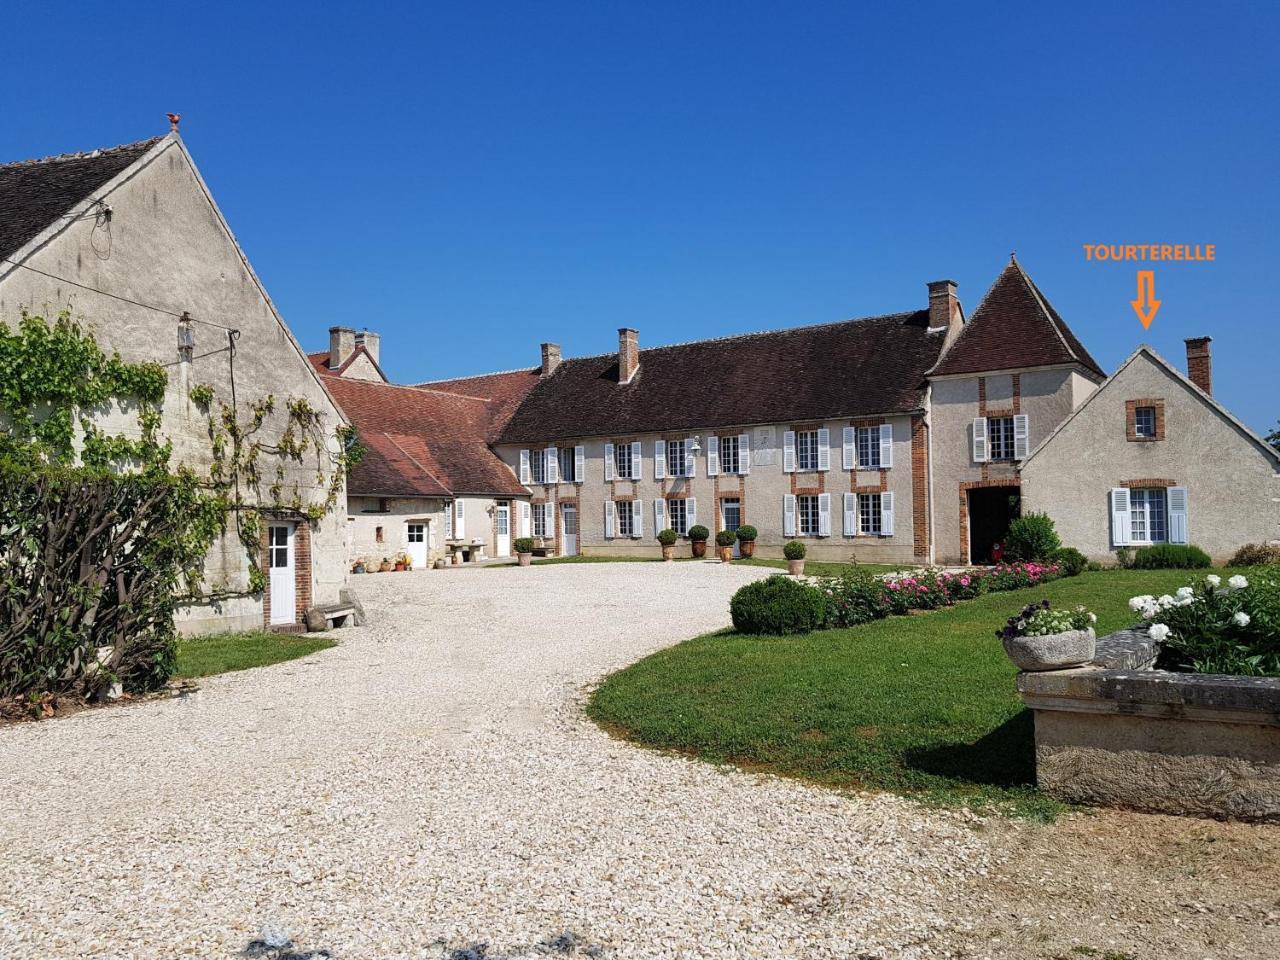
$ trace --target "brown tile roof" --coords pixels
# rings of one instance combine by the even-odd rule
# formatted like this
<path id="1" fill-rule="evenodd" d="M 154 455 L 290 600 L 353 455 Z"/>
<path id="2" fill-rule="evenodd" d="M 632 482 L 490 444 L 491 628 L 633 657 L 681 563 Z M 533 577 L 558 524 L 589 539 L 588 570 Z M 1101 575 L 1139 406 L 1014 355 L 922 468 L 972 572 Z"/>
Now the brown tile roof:
<path id="1" fill-rule="evenodd" d="M 1016 260 L 1011 258 L 962 331 L 931 375 L 969 374 L 1003 370 L 1076 363 L 1101 378 L 1106 375 Z"/>
<path id="2" fill-rule="evenodd" d="M 826 418 L 911 412 L 922 407 L 926 371 L 936 362 L 945 338 L 941 332 L 928 334 L 928 310 L 924 310 L 760 333 L 641 350 L 639 371 L 628 384 L 619 384 L 616 354 L 564 361 L 551 376 L 539 380 L 499 436 L 502 442 L 534 442 L 669 430 L 804 421 Z"/>
<path id="3" fill-rule="evenodd" d="M 439 391 L 484 398 L 490 400 L 491 421 L 488 439 L 496 440 L 527 394 L 539 381 L 540 367 L 528 370 L 515 370 L 423 383 L 417 386 Z"/>
<path id="4" fill-rule="evenodd" d="M 494 454 L 485 441 L 490 421 L 490 401 L 443 392 L 371 381 L 344 379 L 328 371 L 324 383 L 356 430 L 367 451 L 364 460 L 352 471 L 348 492 L 359 495 L 388 496 L 529 495 L 509 468 Z"/>
<path id="5" fill-rule="evenodd" d="M 0 258 L 10 257 L 60 217 L 124 170 L 142 156 L 162 138 L 152 139 L 86 153 L 72 154 L 0 165 Z"/>

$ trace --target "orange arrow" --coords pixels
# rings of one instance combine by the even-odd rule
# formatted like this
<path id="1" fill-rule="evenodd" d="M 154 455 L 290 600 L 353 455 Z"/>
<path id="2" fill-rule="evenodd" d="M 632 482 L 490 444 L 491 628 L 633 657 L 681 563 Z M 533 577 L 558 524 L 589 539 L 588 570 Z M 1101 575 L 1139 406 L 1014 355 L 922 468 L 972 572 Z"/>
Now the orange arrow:
<path id="1" fill-rule="evenodd" d="M 1163 301 L 1154 299 L 1154 271 L 1137 271 L 1137 300 L 1129 301 L 1145 329 L 1149 329 Z"/>

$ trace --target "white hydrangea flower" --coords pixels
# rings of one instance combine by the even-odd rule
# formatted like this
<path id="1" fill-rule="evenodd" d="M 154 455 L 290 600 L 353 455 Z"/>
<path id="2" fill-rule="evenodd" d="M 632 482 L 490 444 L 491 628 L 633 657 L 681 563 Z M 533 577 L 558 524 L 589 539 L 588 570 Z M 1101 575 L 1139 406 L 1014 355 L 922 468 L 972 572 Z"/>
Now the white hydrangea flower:
<path id="1" fill-rule="evenodd" d="M 1191 605 L 1194 601 L 1194 597 L 1188 596 L 1179 598 L 1176 603 L 1176 606 L 1183 607 Z"/>
<path id="2" fill-rule="evenodd" d="M 1206 581 L 1211 587 L 1216 588 L 1221 584 L 1221 577 L 1217 575 L 1211 574 L 1205 577 Z"/>
<path id="3" fill-rule="evenodd" d="M 1246 588 L 1248 585 L 1248 580 L 1243 576 L 1238 574 L 1231 577 L 1228 581 L 1228 586 L 1233 590 L 1240 590 Z"/>
<path id="4" fill-rule="evenodd" d="M 1194 589 L 1189 586 L 1182 586 L 1176 592 L 1176 596 L 1180 599 L 1192 597 L 1194 594 Z"/>
<path id="5" fill-rule="evenodd" d="M 1128 604 L 1130 609 L 1135 612 L 1140 611 L 1151 603 L 1153 598 L 1149 595 L 1142 595 L 1131 598 Z"/>
<path id="6" fill-rule="evenodd" d="M 1238 626 L 1242 627 L 1247 626 L 1250 622 L 1250 617 L 1246 613 L 1241 611 L 1236 613 L 1232 618 L 1232 622 Z"/>
<path id="7" fill-rule="evenodd" d="M 1161 608 L 1166 608 L 1172 606 L 1175 602 L 1173 596 L 1166 594 L 1160 597 L 1157 602 Z"/>
<path id="8" fill-rule="evenodd" d="M 1158 642 L 1162 642 L 1167 639 L 1171 632 L 1167 625 L 1157 623 L 1152 625 L 1148 631 L 1148 636 L 1152 639 Z"/>
<path id="9" fill-rule="evenodd" d="M 1097 615 L 1091 612 L 1087 615 L 1091 624 L 1096 624 L 1097 620 Z"/>

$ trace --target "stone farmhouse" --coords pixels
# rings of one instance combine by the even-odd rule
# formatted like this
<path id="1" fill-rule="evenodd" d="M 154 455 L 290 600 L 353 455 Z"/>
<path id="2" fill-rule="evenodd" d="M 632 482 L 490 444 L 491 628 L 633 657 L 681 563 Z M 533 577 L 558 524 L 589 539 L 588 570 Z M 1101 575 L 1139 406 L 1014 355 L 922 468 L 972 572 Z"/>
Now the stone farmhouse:
<path id="1" fill-rule="evenodd" d="M 316 519 L 300 507 L 326 501 L 334 478 L 335 429 L 346 422 L 251 267 L 175 128 L 168 135 L 122 146 L 0 166 L 0 321 L 14 328 L 24 311 L 53 318 L 66 309 L 108 351 L 130 361 L 163 364 L 169 375 L 160 431 L 174 444 L 173 460 L 207 472 L 212 463 L 209 417 L 192 398 L 193 386 L 211 387 L 214 408 L 238 398 L 238 409 L 272 395 L 276 404 L 260 430 L 263 437 L 277 436 L 287 428 L 287 400 L 314 410 L 326 442 L 325 455 L 301 460 L 265 456 L 260 468 L 274 480 L 278 493 L 242 489 L 242 501 L 263 510 L 256 559 L 266 589 L 252 589 L 250 549 L 231 531 L 216 544 L 207 559 L 205 598 L 182 609 L 179 626 L 186 632 L 300 625 L 310 606 L 337 601 L 347 573 L 344 489 L 337 489 L 337 508 Z M 134 420 L 109 413 L 100 417 L 113 433 L 137 432 Z"/>
<path id="2" fill-rule="evenodd" d="M 968 320 L 950 280 L 928 283 L 928 307 L 882 316 L 641 350 L 637 330 L 621 329 L 617 353 L 565 360 L 557 344 L 543 343 L 540 368 L 422 385 L 495 405 L 485 440 L 519 485 L 484 501 L 486 509 L 551 553 L 655 554 L 657 529 L 757 527 L 759 554 L 776 557 L 789 539 L 804 540 L 813 558 L 903 563 L 986 563 L 1019 510 L 1048 511 L 1068 543 L 1101 560 L 1120 547 L 1159 542 L 1198 542 L 1221 560 L 1244 542 L 1280 539 L 1280 482 L 1276 453 L 1211 399 L 1207 338 L 1188 341 L 1189 380 L 1143 347 L 1110 379 L 1013 257 Z M 505 555 L 509 540 L 484 519 L 480 534 L 492 555 Z M 345 406 L 363 436 L 365 414 Z"/>

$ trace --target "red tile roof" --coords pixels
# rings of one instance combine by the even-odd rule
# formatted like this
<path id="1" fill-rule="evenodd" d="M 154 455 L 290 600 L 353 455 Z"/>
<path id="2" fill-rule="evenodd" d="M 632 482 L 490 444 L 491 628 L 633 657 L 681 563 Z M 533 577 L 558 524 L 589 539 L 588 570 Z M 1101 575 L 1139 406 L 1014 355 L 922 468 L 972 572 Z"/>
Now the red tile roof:
<path id="1" fill-rule="evenodd" d="M 488 399 L 492 402 L 490 408 L 491 415 L 490 428 L 487 439 L 495 441 L 529 392 L 540 380 L 540 367 L 528 370 L 507 371 L 424 383 L 418 386 L 428 389 Z"/>
<path id="2" fill-rule="evenodd" d="M 1101 378 L 1106 375 L 1014 258 L 1009 263 L 985 296 L 959 336 L 929 375 L 969 374 L 1075 363 Z"/>
<path id="3" fill-rule="evenodd" d="M 491 401 L 434 390 L 343 378 L 324 368 L 325 385 L 355 428 L 366 450 L 365 458 L 353 471 L 348 485 L 351 494 L 373 496 L 434 496 L 483 495 L 524 496 L 529 494 L 513 473 L 488 447 L 486 440 L 491 420 Z"/>

